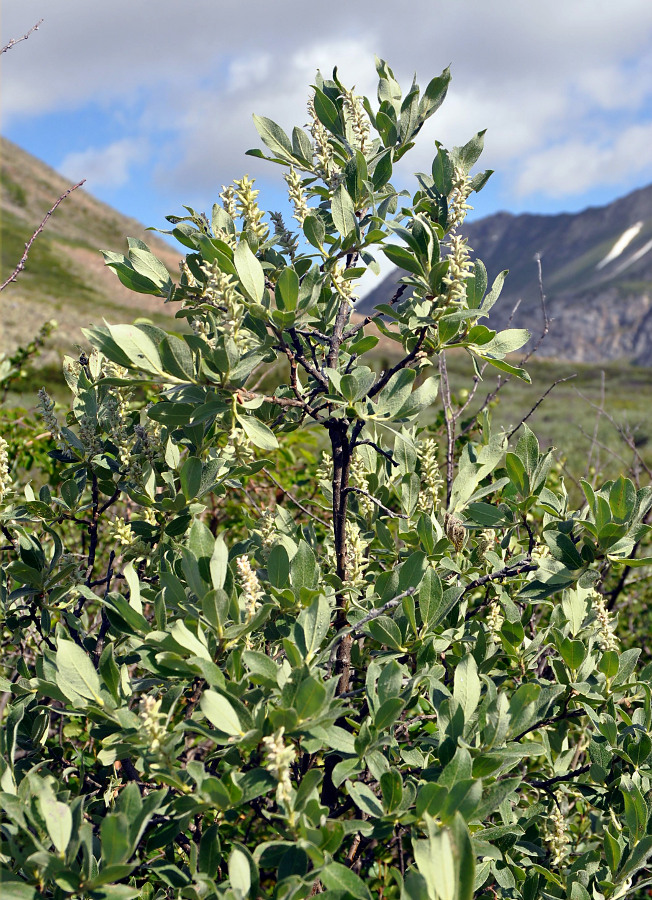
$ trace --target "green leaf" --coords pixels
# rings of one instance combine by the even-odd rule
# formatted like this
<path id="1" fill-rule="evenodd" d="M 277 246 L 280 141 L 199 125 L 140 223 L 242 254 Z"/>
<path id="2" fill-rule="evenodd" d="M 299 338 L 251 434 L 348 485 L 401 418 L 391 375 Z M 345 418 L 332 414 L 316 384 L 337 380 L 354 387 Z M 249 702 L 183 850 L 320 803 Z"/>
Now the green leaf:
<path id="1" fill-rule="evenodd" d="M 386 417 L 391 417 L 397 415 L 407 401 L 411 393 L 414 380 L 416 376 L 415 370 L 411 369 L 403 369 L 392 376 L 379 394 L 377 400 L 377 414 Z"/>
<path id="2" fill-rule="evenodd" d="M 413 254 L 407 249 L 399 245 L 391 244 L 385 244 L 382 248 L 383 253 L 393 264 L 402 269 L 418 276 L 424 277 L 425 273 L 422 266 Z"/>
<path id="3" fill-rule="evenodd" d="M 239 423 L 247 436 L 255 446 L 265 450 L 271 450 L 278 449 L 278 442 L 276 437 L 269 427 L 254 416 L 242 415 L 238 413 L 236 417 Z"/>
<path id="4" fill-rule="evenodd" d="M 609 493 L 609 503 L 613 516 L 614 521 L 619 524 L 623 524 L 630 521 L 634 513 L 636 507 L 637 497 L 635 486 L 631 480 L 621 475 L 613 484 Z"/>
<path id="5" fill-rule="evenodd" d="M 60 855 L 64 854 L 71 839 L 73 822 L 70 808 L 67 804 L 58 801 L 51 787 L 46 783 L 42 782 L 40 791 L 38 796 L 40 809 L 50 838 L 55 848 Z"/>
<path id="6" fill-rule="evenodd" d="M 56 657 L 57 673 L 56 678 L 57 684 L 67 696 L 80 697 L 91 700 L 100 706 L 104 706 L 104 702 L 100 695 L 100 682 L 96 671 L 91 661 L 85 652 L 76 644 L 70 641 L 59 639 Z"/>
<path id="7" fill-rule="evenodd" d="M 294 311 L 297 305 L 299 294 L 299 278 L 296 272 L 292 267 L 289 266 L 283 269 L 277 281 L 275 289 L 275 295 L 277 307 L 282 310 Z"/>
<path id="8" fill-rule="evenodd" d="M 128 357 L 131 366 L 142 371 L 158 375 L 164 374 L 158 349 L 159 341 L 155 342 L 142 326 L 121 324 L 107 327 L 111 337 L 119 347 L 122 353 Z M 161 331 L 161 340 L 166 334 Z"/>
<path id="9" fill-rule="evenodd" d="M 3 868 L 0 868 L 0 883 L 2 886 L 2 900 L 36 900 L 37 896 L 37 890 L 36 886 L 31 885 L 22 880 L 18 880 L 17 876 Z M 39 892 L 39 898 L 43 895 Z"/>
<path id="10" fill-rule="evenodd" d="M 158 350 L 163 370 L 181 380 L 194 381 L 194 363 L 192 353 L 186 342 L 173 335 L 169 335 L 160 342 Z"/>
<path id="11" fill-rule="evenodd" d="M 350 233 L 355 230 L 357 222 L 355 214 L 355 209 L 351 197 L 343 184 L 340 184 L 333 196 L 331 209 L 334 225 L 342 237 L 346 237 Z"/>
<path id="12" fill-rule="evenodd" d="M 252 252 L 247 241 L 242 238 L 234 250 L 234 263 L 242 285 L 248 297 L 256 303 L 261 303 L 264 295 L 265 286 L 263 269 L 259 261 Z"/>
<path id="13" fill-rule="evenodd" d="M 287 551 L 282 544 L 278 543 L 273 546 L 270 552 L 267 562 L 267 571 L 269 580 L 272 585 L 277 588 L 284 588 L 288 581 L 290 570 L 290 563 Z"/>
<path id="14" fill-rule="evenodd" d="M 374 372 L 369 367 L 361 366 L 356 368 L 349 374 L 343 375 L 340 382 L 340 390 L 343 396 L 352 403 L 364 397 L 375 382 L 376 377 Z"/>
<path id="15" fill-rule="evenodd" d="M 236 845 L 229 856 L 228 865 L 228 873 L 232 888 L 236 896 L 241 900 L 248 897 L 252 884 L 249 855 L 240 847 Z"/>
<path id="16" fill-rule="evenodd" d="M 468 721 L 477 707 L 480 699 L 481 689 L 481 684 L 475 659 L 472 654 L 466 654 L 460 662 L 455 666 L 453 696 L 460 704 L 464 712 L 464 718 Z"/>
<path id="17" fill-rule="evenodd" d="M 324 223 L 321 217 L 316 214 L 308 214 L 305 218 L 302 226 L 305 237 L 310 244 L 318 249 L 322 249 L 326 231 Z"/>
<path id="18" fill-rule="evenodd" d="M 185 461 L 181 470 L 180 475 L 181 487 L 186 499 L 190 500 L 197 497 L 200 488 L 202 475 L 202 463 L 200 459 L 190 455 Z"/>
<path id="19" fill-rule="evenodd" d="M 569 668 L 573 670 L 577 670 L 585 658 L 587 653 L 587 648 L 582 640 L 571 640 L 565 637 L 560 646 L 560 653 L 564 661 Z"/>
<path id="20" fill-rule="evenodd" d="M 512 483 L 517 489 L 519 493 L 523 498 L 528 498 L 530 491 L 530 481 L 525 467 L 520 457 L 513 453 L 507 452 L 505 459 L 505 467 Z"/>
<path id="21" fill-rule="evenodd" d="M 380 734 L 384 732 L 393 725 L 398 718 L 405 707 L 405 701 L 398 697 L 390 697 L 382 702 L 374 718 L 374 725 Z"/>
<path id="22" fill-rule="evenodd" d="M 209 689 L 203 693 L 200 703 L 201 708 L 204 713 L 213 726 L 224 733 L 232 736 L 241 735 L 244 733 L 237 713 L 227 698 L 220 694 Z"/>
<path id="23" fill-rule="evenodd" d="M 265 144 L 275 155 L 288 161 L 293 161 L 292 152 L 292 145 L 287 135 L 279 125 L 269 118 L 254 114 L 253 117 L 255 126 L 261 138 Z"/>
<path id="24" fill-rule="evenodd" d="M 212 583 L 214 590 L 221 590 L 224 586 L 226 579 L 228 568 L 228 550 L 222 536 L 218 536 L 215 541 L 209 565 Z"/>
<path id="25" fill-rule="evenodd" d="M 446 67 L 440 76 L 433 78 L 429 83 L 425 89 L 419 105 L 419 115 L 422 120 L 425 120 L 435 113 L 442 104 L 446 96 L 451 77 L 450 68 Z"/>
<path id="26" fill-rule="evenodd" d="M 501 359 L 507 354 L 515 351 L 521 348 L 530 339 L 530 332 L 525 329 L 507 329 L 497 334 L 492 340 L 485 344 L 483 344 L 481 349 L 482 355 L 487 357 L 491 356 Z"/>
<path id="27" fill-rule="evenodd" d="M 278 685 L 278 680 L 279 670 L 277 664 L 265 654 L 261 652 L 249 650 L 244 650 L 242 656 L 243 663 L 257 679 L 262 679 L 266 684 L 274 686 Z"/>
<path id="28" fill-rule="evenodd" d="M 290 567 L 291 582 L 294 588 L 298 590 L 303 587 L 308 588 L 314 588 L 315 586 L 318 573 L 318 568 L 314 552 L 308 544 L 303 540 L 301 540 L 296 553 L 291 562 Z"/>
<path id="29" fill-rule="evenodd" d="M 335 891 L 344 892 L 357 900 L 371 900 L 371 893 L 361 878 L 345 865 L 335 862 L 331 862 L 319 871 L 319 878 L 328 889 Z"/>
<path id="30" fill-rule="evenodd" d="M 464 147 L 456 148 L 452 151 L 452 156 L 463 168 L 468 173 L 481 154 L 484 146 L 484 137 L 486 130 L 478 132 Z"/>
<path id="31" fill-rule="evenodd" d="M 380 783 L 381 791 L 383 802 L 385 809 L 389 814 L 400 806 L 403 796 L 403 783 L 400 773 L 395 767 L 381 774 Z"/>
<path id="32" fill-rule="evenodd" d="M 318 651 L 330 627 L 330 608 L 326 599 L 322 594 L 314 599 L 309 607 L 301 612 L 297 621 L 297 628 L 295 629 L 296 643 L 306 662 L 310 661 Z"/>
<path id="33" fill-rule="evenodd" d="M 633 842 L 639 842 L 645 834 L 648 818 L 648 809 L 644 798 L 639 788 L 635 785 L 631 779 L 623 776 L 620 789 L 623 796 L 625 813 L 625 819 Z"/>
<path id="34" fill-rule="evenodd" d="M 332 133 L 337 136 L 342 135 L 342 128 L 338 110 L 336 106 L 324 92 L 316 87 L 314 95 L 314 107 L 317 117 L 324 126 Z"/>
<path id="35" fill-rule="evenodd" d="M 378 818 L 384 816 L 384 811 L 379 800 L 370 787 L 362 782 L 356 782 L 346 781 L 346 787 L 347 791 L 359 809 L 373 818 Z"/>
<path id="36" fill-rule="evenodd" d="M 326 690 L 322 682 L 311 676 L 307 676 L 300 684 L 292 706 L 297 712 L 300 721 L 316 716 L 321 711 L 326 695 Z"/>
<path id="37" fill-rule="evenodd" d="M 492 357 L 488 357 L 477 351 L 475 352 L 479 357 L 484 360 L 490 365 L 499 370 L 515 376 L 527 383 L 531 383 L 531 377 L 525 369 L 514 366 L 502 360 L 496 359 Z"/>
<path id="38" fill-rule="evenodd" d="M 370 621 L 365 627 L 374 639 L 379 643 L 387 646 L 394 650 L 399 651 L 404 649 L 400 630 L 398 626 L 392 619 L 387 616 L 378 616 L 377 618 Z"/>
<path id="39" fill-rule="evenodd" d="M 104 867 L 124 863 L 129 859 L 132 850 L 129 835 L 129 821 L 124 813 L 109 813 L 102 821 L 100 830 L 101 842 L 101 854 Z"/>

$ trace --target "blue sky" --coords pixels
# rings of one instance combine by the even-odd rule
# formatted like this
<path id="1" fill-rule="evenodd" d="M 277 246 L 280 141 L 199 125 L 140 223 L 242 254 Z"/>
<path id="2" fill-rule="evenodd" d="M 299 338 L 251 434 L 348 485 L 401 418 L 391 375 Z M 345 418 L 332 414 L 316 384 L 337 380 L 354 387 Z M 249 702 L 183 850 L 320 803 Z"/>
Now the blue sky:
<path id="1" fill-rule="evenodd" d="M 406 89 L 415 69 L 423 86 L 450 63 L 454 79 L 446 103 L 421 134 L 418 146 L 407 156 L 402 186 L 409 186 L 410 171 L 428 170 L 436 138 L 447 146 L 463 143 L 481 128 L 488 128 L 481 168 L 495 168 L 496 174 L 475 201 L 477 216 L 501 210 L 555 213 L 602 204 L 652 181 L 652 8 L 650 0 L 550 0 L 537 4 L 514 0 L 412 0 L 410 4 L 373 0 L 329 0 L 328 6 L 288 0 L 266 5 L 243 0 L 236 5 L 210 0 L 115 0 L 102 4 L 79 0 L 3 0 L 2 44 L 22 34 L 41 17 L 44 21 L 37 33 L 2 56 L 2 133 L 73 180 L 86 177 L 89 192 L 146 224 L 164 228 L 164 214 L 180 212 L 183 203 L 209 210 L 223 184 L 246 173 L 257 178 L 262 205 L 270 210 L 284 206 L 280 169 L 243 156 L 246 149 L 260 145 L 250 113 L 268 115 L 287 128 L 304 123 L 308 87 L 318 66 L 326 75 L 338 64 L 341 78 L 362 93 L 375 95 L 374 53 L 387 59 Z"/>

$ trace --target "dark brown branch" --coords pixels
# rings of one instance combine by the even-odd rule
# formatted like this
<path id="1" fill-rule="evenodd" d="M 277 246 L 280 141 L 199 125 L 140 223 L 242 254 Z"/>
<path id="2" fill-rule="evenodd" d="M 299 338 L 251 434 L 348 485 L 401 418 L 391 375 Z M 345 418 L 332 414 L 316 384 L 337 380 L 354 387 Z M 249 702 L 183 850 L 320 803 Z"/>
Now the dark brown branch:
<path id="1" fill-rule="evenodd" d="M 538 570 L 538 565 L 525 560 L 524 562 L 510 566 L 505 567 L 496 572 L 485 575 L 469 583 L 463 590 L 460 596 L 460 600 L 470 591 L 496 581 L 501 581 L 506 578 L 532 572 Z M 484 607 L 487 603 L 482 603 L 481 605 L 468 611 L 465 617 L 467 621 Z"/>
<path id="2" fill-rule="evenodd" d="M 584 710 L 566 710 L 555 716 L 540 720 L 529 727 L 511 740 L 518 742 L 525 736 L 531 732 L 555 723 L 562 721 L 575 718 L 580 718 L 585 715 Z"/>
<path id="3" fill-rule="evenodd" d="M 422 328 L 419 333 L 418 339 L 410 353 L 383 374 L 379 378 L 369 391 L 367 397 L 371 399 L 379 393 L 386 385 L 394 374 L 407 367 L 417 356 L 420 351 L 427 333 L 427 328 Z"/>
<path id="4" fill-rule="evenodd" d="M 85 183 L 85 178 L 81 181 L 70 188 L 61 195 L 47 213 L 38 227 L 25 245 L 25 250 L 18 264 L 12 273 L 0 286 L 0 291 L 4 290 L 8 285 L 16 280 L 18 276 L 25 268 L 29 252 L 35 240 L 42 232 L 49 219 L 63 200 L 68 197 L 71 193 Z"/>
<path id="5" fill-rule="evenodd" d="M 553 785 L 570 781 L 579 776 L 588 772 L 591 768 L 591 764 L 587 764 L 564 775 L 555 776 L 549 779 L 526 781 L 525 783 L 530 786 L 540 788 L 544 790 L 549 790 Z"/>
<path id="6" fill-rule="evenodd" d="M 363 321 L 345 331 L 341 340 L 346 341 L 353 337 L 367 325 L 382 317 L 382 313 L 376 313 L 378 314 L 366 316 Z M 404 284 L 399 286 L 393 297 L 389 300 L 388 305 L 393 306 L 402 296 L 407 289 L 407 285 Z"/>
<path id="7" fill-rule="evenodd" d="M 399 464 L 395 461 L 391 452 L 384 450 L 377 444 L 373 440 L 365 439 L 353 442 L 351 448 L 352 450 L 361 445 L 367 445 L 371 446 L 381 455 L 389 461 L 392 466 L 397 467 Z"/>

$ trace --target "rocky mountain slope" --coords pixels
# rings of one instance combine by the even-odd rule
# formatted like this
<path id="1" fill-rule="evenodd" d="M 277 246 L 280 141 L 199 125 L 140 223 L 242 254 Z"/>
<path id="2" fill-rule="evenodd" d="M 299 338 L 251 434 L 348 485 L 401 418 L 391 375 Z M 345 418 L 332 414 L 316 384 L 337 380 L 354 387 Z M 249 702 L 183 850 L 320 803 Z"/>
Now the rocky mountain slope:
<path id="1" fill-rule="evenodd" d="M 143 239 L 163 261 L 174 277 L 181 254 L 136 221 L 124 216 L 79 188 L 64 200 L 32 246 L 25 271 L 0 294 L 0 352 L 6 352 L 31 339 L 45 321 L 56 318 L 59 326 L 49 342 L 50 348 L 68 353 L 82 340 L 81 328 L 106 318 L 109 322 L 130 321 L 139 316 L 146 316 L 159 323 L 174 313 L 157 298 L 134 294 L 122 286 L 113 272 L 105 267 L 100 249 L 126 250 L 126 236 Z M 1 283 L 11 273 L 21 257 L 25 244 L 56 199 L 71 185 L 56 172 L 3 137 L 0 146 L 0 169 Z"/>
<path id="2" fill-rule="evenodd" d="M 510 270 L 501 299 L 492 312 L 491 327 L 504 327 L 517 300 L 521 302 L 512 324 L 540 331 L 541 316 L 535 256 L 540 253 L 551 325 L 550 333 L 539 352 L 543 355 L 588 362 L 625 360 L 652 366 L 652 188 L 651 184 L 603 207 L 587 209 L 577 214 L 543 215 L 515 215 L 500 213 L 469 223 L 464 229 L 475 256 L 484 260 L 491 281 L 503 268 Z M 367 310 L 391 297 L 401 273 L 392 273 L 360 302 L 360 311 Z"/>

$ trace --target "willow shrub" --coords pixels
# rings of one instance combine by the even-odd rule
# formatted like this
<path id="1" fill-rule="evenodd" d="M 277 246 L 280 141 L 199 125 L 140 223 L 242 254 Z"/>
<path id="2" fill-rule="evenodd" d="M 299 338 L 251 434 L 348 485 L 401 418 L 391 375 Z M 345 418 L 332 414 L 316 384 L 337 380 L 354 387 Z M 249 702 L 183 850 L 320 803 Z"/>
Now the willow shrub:
<path id="1" fill-rule="evenodd" d="M 165 331 L 146 323 L 89 328 L 90 352 L 64 363 L 73 405 L 62 423 L 44 391 L 40 401 L 62 478 L 58 487 L 9 484 L 9 459 L 3 465 L 2 688 L 5 700 L 0 777 L 2 898 L 289 898 L 463 900 L 478 897 L 620 898 L 648 884 L 651 737 L 650 664 L 641 669 L 636 648 L 620 653 L 617 624 L 601 591 L 604 567 L 625 562 L 644 533 L 652 494 L 623 477 L 587 492 L 583 509 L 573 510 L 559 477 L 549 478 L 552 460 L 525 425 L 511 441 L 484 418 L 477 430 L 440 448 L 424 426 L 437 399 L 445 351 L 463 348 L 475 362 L 528 378 L 504 358 L 529 339 L 526 330 L 493 331 L 486 322 L 506 273 L 492 283 L 459 232 L 471 198 L 491 173 L 469 174 L 482 150 L 482 132 L 449 153 L 438 143 L 430 174 L 419 174 L 414 195 L 392 187 L 392 171 L 446 95 L 449 71 L 404 96 L 389 67 L 378 61 L 378 105 L 319 75 L 309 105 L 309 129 L 295 128 L 290 137 L 270 119 L 254 118 L 271 160 L 284 168 L 296 226 L 262 212 L 248 177 L 224 189 L 209 218 L 192 210 L 169 221 L 187 252 L 178 285 L 143 243 L 130 239 L 128 256 L 105 253 L 124 285 L 176 305 L 180 331 Z M 323 436 L 324 458 L 299 506 L 261 505 L 258 485 L 307 429 Z M 381 252 L 406 273 L 395 297 L 365 320 L 352 319 L 356 283 Z M 380 373 L 373 367 L 378 332 L 396 345 L 396 362 Z M 248 505 L 239 526 L 221 528 L 219 510 L 238 496 Z"/>

